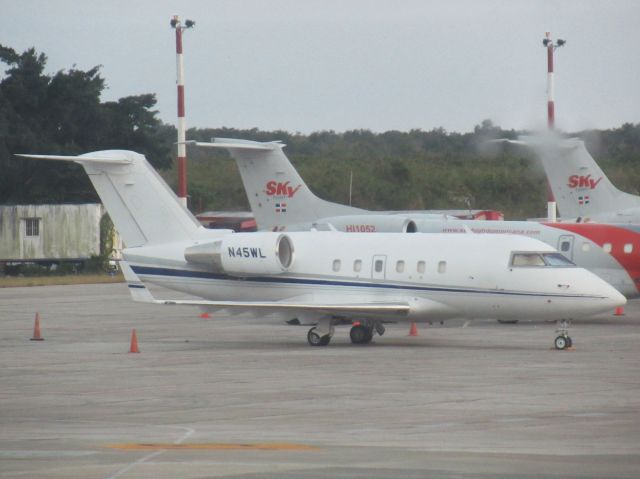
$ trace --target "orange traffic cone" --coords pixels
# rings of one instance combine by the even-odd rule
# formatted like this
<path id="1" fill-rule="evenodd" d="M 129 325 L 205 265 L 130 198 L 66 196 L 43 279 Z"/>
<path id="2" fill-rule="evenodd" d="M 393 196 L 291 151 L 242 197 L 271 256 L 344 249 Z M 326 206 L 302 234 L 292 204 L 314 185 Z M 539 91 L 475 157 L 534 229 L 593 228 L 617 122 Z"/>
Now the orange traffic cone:
<path id="1" fill-rule="evenodd" d="M 129 353 L 140 353 L 138 346 L 136 330 L 134 329 L 132 330 L 131 341 L 130 349 Z"/>
<path id="2" fill-rule="evenodd" d="M 210 317 L 210 314 L 208 312 L 204 312 L 200 314 L 200 318 L 207 319 L 211 318 Z"/>
<path id="3" fill-rule="evenodd" d="M 617 316 L 624 316 L 624 308 L 621 306 L 620 306 L 616 308 L 615 311 L 614 315 Z"/>
<path id="4" fill-rule="evenodd" d="M 412 322 L 409 334 L 409 336 L 419 336 L 416 324 L 415 322 Z"/>
<path id="5" fill-rule="evenodd" d="M 41 337 L 40 325 L 40 321 L 39 312 L 36 312 L 34 330 L 33 337 L 29 339 L 32 341 L 43 341 L 44 339 L 45 338 Z"/>

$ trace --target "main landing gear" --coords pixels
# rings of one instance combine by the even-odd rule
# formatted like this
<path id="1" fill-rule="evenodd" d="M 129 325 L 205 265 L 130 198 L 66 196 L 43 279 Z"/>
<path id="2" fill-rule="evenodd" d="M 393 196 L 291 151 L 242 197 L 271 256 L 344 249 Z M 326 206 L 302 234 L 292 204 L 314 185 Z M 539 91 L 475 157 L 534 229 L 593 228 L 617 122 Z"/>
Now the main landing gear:
<path id="1" fill-rule="evenodd" d="M 350 331 L 350 339 L 353 344 L 368 344 L 372 341 L 374 334 L 384 335 L 385 329 L 384 325 L 379 321 L 356 321 L 353 325 Z M 312 346 L 325 346 L 329 344 L 333 334 L 333 325 L 319 324 L 309 330 L 307 336 L 308 343 Z"/>
<path id="2" fill-rule="evenodd" d="M 361 324 L 353 326 L 350 331 L 350 338 L 353 344 L 367 344 L 371 342 L 373 338 L 373 328 L 369 328 Z"/>
<path id="3" fill-rule="evenodd" d="M 318 328 L 314 327 L 308 331 L 307 337 L 308 343 L 312 346 L 324 346 L 328 345 L 330 341 L 332 336 L 329 334 L 322 335 L 318 330 Z"/>
<path id="4" fill-rule="evenodd" d="M 560 323 L 560 327 L 555 332 L 560 334 L 554 339 L 554 345 L 557 350 L 563 350 L 572 347 L 572 340 L 568 333 L 568 329 L 570 325 L 570 321 L 566 320 L 562 320 Z"/>

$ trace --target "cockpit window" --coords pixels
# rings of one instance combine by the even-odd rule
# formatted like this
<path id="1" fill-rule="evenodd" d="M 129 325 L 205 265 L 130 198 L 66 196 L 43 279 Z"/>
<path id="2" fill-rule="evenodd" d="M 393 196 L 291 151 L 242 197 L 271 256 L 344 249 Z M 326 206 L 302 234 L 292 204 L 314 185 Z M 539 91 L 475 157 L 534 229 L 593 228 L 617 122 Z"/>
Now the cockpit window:
<path id="1" fill-rule="evenodd" d="M 525 253 L 513 253 L 511 259 L 511 267 L 561 267 L 576 266 L 571 261 L 559 253 L 534 253 L 529 252 Z"/>
<path id="2" fill-rule="evenodd" d="M 543 257 L 548 266 L 563 267 L 571 266 L 575 266 L 575 264 L 563 255 L 559 253 L 543 253 Z"/>
<path id="3" fill-rule="evenodd" d="M 514 253 L 512 256 L 512 266 L 516 267 L 529 266 L 527 267 L 536 266 L 546 266 L 541 254 L 535 253 Z"/>

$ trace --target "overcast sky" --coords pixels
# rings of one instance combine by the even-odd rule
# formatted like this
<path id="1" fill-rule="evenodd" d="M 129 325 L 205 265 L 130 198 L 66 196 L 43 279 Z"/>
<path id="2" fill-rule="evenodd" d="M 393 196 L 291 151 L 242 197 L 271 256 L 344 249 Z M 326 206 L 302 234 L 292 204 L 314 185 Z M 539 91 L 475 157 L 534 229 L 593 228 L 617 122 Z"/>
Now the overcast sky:
<path id="1" fill-rule="evenodd" d="M 539 128 L 546 123 L 546 52 L 541 43 L 546 31 L 568 43 L 556 52 L 556 122 L 560 128 L 571 131 L 586 128 L 609 128 L 640 121 L 640 1 L 634 0 L 435 0 L 375 1 L 353 0 L 219 0 L 213 1 L 123 0 L 95 1 L 2 0 L 0 42 L 20 52 L 32 46 L 48 55 L 48 73 L 75 66 L 84 70 L 100 64 L 108 86 L 103 101 L 144 93 L 156 93 L 160 119 L 175 124 L 176 110 L 175 34 L 168 24 L 174 13 L 196 21 L 196 28 L 184 33 L 187 126 L 277 129 L 306 133 L 319 130 L 371 129 L 375 131 L 444 128 L 449 131 L 467 132 L 487 117 L 504 128 Z"/>

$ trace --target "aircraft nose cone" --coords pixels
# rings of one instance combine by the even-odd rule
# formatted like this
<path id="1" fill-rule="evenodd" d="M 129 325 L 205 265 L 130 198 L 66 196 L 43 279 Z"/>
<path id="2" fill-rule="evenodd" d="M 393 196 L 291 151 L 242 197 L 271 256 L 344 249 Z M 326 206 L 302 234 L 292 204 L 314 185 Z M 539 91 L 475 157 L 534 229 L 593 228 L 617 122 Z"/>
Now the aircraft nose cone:
<path id="1" fill-rule="evenodd" d="M 610 290 L 606 295 L 608 300 L 611 304 L 611 307 L 614 308 L 625 305 L 627 302 L 627 298 L 621 293 L 613 287 L 609 286 Z"/>

